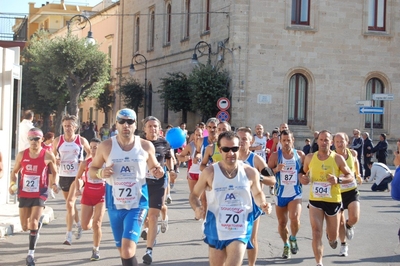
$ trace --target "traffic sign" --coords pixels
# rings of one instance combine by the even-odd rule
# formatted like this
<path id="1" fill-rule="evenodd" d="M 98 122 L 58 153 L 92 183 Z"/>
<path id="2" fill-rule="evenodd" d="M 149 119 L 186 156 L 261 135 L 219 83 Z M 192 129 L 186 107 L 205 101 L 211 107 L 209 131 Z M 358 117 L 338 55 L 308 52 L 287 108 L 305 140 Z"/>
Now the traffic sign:
<path id="1" fill-rule="evenodd" d="M 219 111 L 217 114 L 216 118 L 217 116 L 217 118 L 220 122 L 229 121 L 230 118 L 230 114 L 226 111 Z"/>
<path id="2" fill-rule="evenodd" d="M 222 97 L 218 99 L 217 103 L 217 107 L 222 111 L 228 110 L 230 106 L 230 102 L 229 99 L 225 98 L 226 97 Z"/>
<path id="3" fill-rule="evenodd" d="M 362 101 L 357 101 L 356 104 L 358 106 L 370 107 L 372 104 L 371 105 L 371 100 L 360 100 Z"/>
<path id="4" fill-rule="evenodd" d="M 394 94 L 372 94 L 372 99 L 375 100 L 391 101 L 394 100 Z"/>
<path id="5" fill-rule="evenodd" d="M 359 114 L 384 114 L 384 107 L 368 107 L 360 106 L 359 109 Z"/>

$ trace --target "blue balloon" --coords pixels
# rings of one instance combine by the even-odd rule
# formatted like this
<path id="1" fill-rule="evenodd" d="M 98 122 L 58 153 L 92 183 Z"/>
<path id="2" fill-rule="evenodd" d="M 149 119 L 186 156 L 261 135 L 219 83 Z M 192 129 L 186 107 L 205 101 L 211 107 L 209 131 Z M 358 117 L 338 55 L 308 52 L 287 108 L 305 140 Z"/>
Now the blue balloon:
<path id="1" fill-rule="evenodd" d="M 181 128 L 177 127 L 173 128 L 171 128 L 166 134 L 166 139 L 169 143 L 171 147 L 171 148 L 176 149 L 182 147 L 186 140 L 186 136 L 184 132 Z"/>

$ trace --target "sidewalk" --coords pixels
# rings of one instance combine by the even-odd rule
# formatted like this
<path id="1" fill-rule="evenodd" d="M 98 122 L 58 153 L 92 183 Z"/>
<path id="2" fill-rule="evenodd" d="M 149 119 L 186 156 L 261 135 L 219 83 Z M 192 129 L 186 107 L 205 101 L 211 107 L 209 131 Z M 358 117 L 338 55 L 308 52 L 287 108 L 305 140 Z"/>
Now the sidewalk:
<path id="1" fill-rule="evenodd" d="M 15 232 L 21 232 L 22 228 L 19 217 L 19 212 L 18 203 L 12 203 L 8 204 L 0 204 L 0 238 L 4 238 L 6 236 L 11 235 Z M 43 212 L 44 217 L 43 220 L 43 224 L 47 224 L 54 220 L 54 213 L 52 207 L 46 206 Z"/>

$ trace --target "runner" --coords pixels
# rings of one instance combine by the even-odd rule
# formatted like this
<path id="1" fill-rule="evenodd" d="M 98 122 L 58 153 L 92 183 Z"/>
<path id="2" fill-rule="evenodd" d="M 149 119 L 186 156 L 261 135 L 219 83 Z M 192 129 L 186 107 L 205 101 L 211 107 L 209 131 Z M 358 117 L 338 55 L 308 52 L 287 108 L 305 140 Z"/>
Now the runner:
<path id="1" fill-rule="evenodd" d="M 238 159 L 243 161 L 246 164 L 257 169 L 261 173 L 260 177 L 261 185 L 262 190 L 262 184 L 269 186 L 274 186 L 276 181 L 272 169 L 268 168 L 265 159 L 250 151 L 250 144 L 252 141 L 253 136 L 252 135 L 251 129 L 244 127 L 239 127 L 236 133 L 240 140 L 239 151 Z M 255 217 L 254 216 L 255 221 L 254 222 L 250 241 L 247 248 L 248 260 L 249 266 L 255 266 L 256 261 L 258 253 L 258 241 L 257 237 L 260 220 L 259 218 L 262 213 L 261 209 L 255 204 L 253 198 L 253 210 Z"/>
<path id="2" fill-rule="evenodd" d="M 54 156 L 51 152 L 46 150 L 41 147 L 43 132 L 38 128 L 33 128 L 28 131 L 27 136 L 30 147 L 18 153 L 15 160 L 15 165 L 10 177 L 10 186 L 9 191 L 13 196 L 18 190 L 19 206 L 19 212 L 20 220 L 23 231 L 30 230 L 29 239 L 29 250 L 26 259 L 26 266 L 35 266 L 34 254 L 37 242 L 39 238 L 39 234 L 42 224 L 42 215 L 48 195 L 48 187 L 50 183 L 54 192 L 58 193 L 58 177 L 56 165 L 56 160 Z M 47 167 L 55 174 L 49 176 L 47 173 Z M 17 186 L 18 174 L 21 170 L 21 178 Z"/>
<path id="3" fill-rule="evenodd" d="M 204 229 L 205 236 L 204 240 L 209 246 L 209 255 L 210 265 L 222 265 L 237 266 L 242 264 L 246 246 L 249 241 L 254 221 L 252 194 L 255 202 L 261 206 L 263 211 L 267 213 L 271 213 L 271 205 L 265 201 L 265 196 L 261 189 L 257 170 L 237 160 L 239 147 L 239 140 L 234 132 L 228 131 L 219 135 L 217 145 L 223 158 L 220 162 L 212 164 L 202 171 L 199 180 L 189 198 L 190 203 L 194 211 L 197 219 L 205 218 Z M 207 216 L 204 208 L 201 204 L 199 198 L 204 191 L 207 195 Z M 240 216 L 235 210 L 239 210 Z"/>
<path id="4" fill-rule="evenodd" d="M 340 210 L 342 206 L 342 201 L 339 184 L 345 184 L 353 182 L 353 176 L 343 157 L 330 150 L 332 142 L 332 135 L 328 130 L 324 130 L 318 133 L 318 152 L 308 154 L 305 158 L 303 168 L 301 172 L 300 182 L 304 185 L 310 184 L 311 186 L 308 206 L 310 221 L 312 229 L 312 246 L 317 266 L 322 266 L 323 249 L 322 240 L 324 219 L 326 222 L 327 235 L 330 245 L 334 250 L 337 246 L 337 240 L 339 232 L 340 220 Z M 339 177 L 340 172 L 344 175 Z"/>
<path id="5" fill-rule="evenodd" d="M 282 130 L 280 136 L 280 143 L 282 148 L 272 154 L 268 162 L 268 166 L 273 169 L 276 176 L 276 186 L 275 184 L 276 197 L 275 201 L 276 205 L 276 213 L 278 220 L 278 231 L 284 243 L 284 248 L 282 258 L 287 259 L 291 258 L 291 254 L 297 254 L 298 250 L 299 250 L 296 237 L 300 227 L 300 219 L 302 208 L 302 187 L 299 181 L 298 176 L 304 160 L 305 155 L 302 151 L 294 149 L 294 140 L 293 133 L 288 130 Z M 290 219 L 290 235 L 287 225 Z"/>
<path id="6" fill-rule="evenodd" d="M 67 215 L 66 220 L 67 230 L 65 240 L 63 244 L 67 245 L 71 245 L 72 241 L 72 232 L 73 218 L 76 223 L 76 230 L 75 235 L 76 239 L 80 238 L 82 234 L 82 228 L 79 220 L 79 216 L 75 201 L 71 202 L 71 198 L 75 197 L 75 184 L 70 191 L 74 191 L 70 199 L 68 199 L 71 185 L 75 183 L 75 178 L 79 168 L 79 164 L 83 159 L 83 148 L 87 154 L 90 154 L 90 148 L 88 142 L 85 138 L 80 136 L 75 133 L 78 128 L 78 118 L 73 115 L 67 115 L 62 118 L 62 123 L 64 134 L 56 138 L 53 143 L 53 152 L 57 159 L 58 157 L 57 163 L 59 166 L 59 173 L 60 179 L 59 184 L 63 192 L 64 199 L 66 200 Z"/>
<path id="7" fill-rule="evenodd" d="M 99 145 L 97 150 L 96 155 L 91 164 L 89 172 L 89 177 L 95 177 L 106 180 L 106 205 L 115 242 L 121 256 L 122 266 L 137 266 L 138 264 L 135 254 L 140 234 L 141 227 L 145 219 L 149 207 L 146 179 L 147 169 L 149 169 L 153 177 L 160 178 L 164 177 L 164 170 L 156 160 L 154 146 L 148 141 L 134 135 L 136 128 L 136 114 L 133 110 L 125 108 L 118 111 L 116 115 L 118 135 L 106 140 Z"/>
<path id="8" fill-rule="evenodd" d="M 250 150 L 260 156 L 266 161 L 266 157 L 267 149 L 266 151 L 267 138 L 268 137 L 264 136 L 264 129 L 262 125 L 261 124 L 257 124 L 255 128 L 256 134 L 253 139 L 253 142 L 250 148 Z"/>
<path id="9" fill-rule="evenodd" d="M 147 240 L 147 247 L 145 255 L 143 257 L 143 263 L 150 265 L 153 260 L 153 249 L 156 242 L 156 239 L 158 227 L 158 220 L 161 212 L 161 232 L 164 233 L 168 230 L 168 222 L 167 207 L 164 200 L 165 196 L 165 191 L 168 184 L 168 178 L 166 174 L 161 178 L 155 178 L 150 171 L 146 177 L 146 181 L 148 189 L 149 199 L 149 209 L 146 220 L 145 228 L 142 232 L 142 237 Z M 155 116 L 148 116 L 143 121 L 143 128 L 145 135 L 145 139 L 149 141 L 154 145 L 156 153 L 156 158 L 159 164 L 163 167 L 167 167 L 169 174 L 175 176 L 174 166 L 172 158 L 170 145 L 165 139 L 159 136 L 160 122 Z"/>
<path id="10" fill-rule="evenodd" d="M 89 174 L 89 169 L 93 158 L 95 157 L 97 149 L 102 140 L 94 138 L 90 141 L 91 157 L 81 163 L 75 180 L 76 194 L 80 194 L 81 192 L 80 187 L 82 187 L 82 180 L 85 184 L 82 195 L 81 202 L 81 224 L 83 230 L 93 230 L 93 246 L 91 260 L 96 261 L 100 259 L 100 255 L 99 248 L 102 235 L 101 225 L 105 211 L 105 181 L 96 177 L 92 178 Z"/>
<path id="11" fill-rule="evenodd" d="M 347 148 L 349 142 L 349 138 L 347 134 L 342 132 L 335 133 L 334 140 L 335 152 L 340 155 L 345 159 L 347 165 L 352 173 L 354 173 L 356 177 L 351 183 L 344 184 L 340 184 L 342 200 L 342 205 L 341 218 L 339 230 L 339 238 L 341 242 L 341 246 L 339 254 L 341 256 L 348 256 L 348 245 L 345 239 L 352 240 L 354 236 L 354 230 L 353 226 L 359 221 L 360 214 L 360 210 L 359 193 L 357 186 L 357 182 L 362 183 L 362 179 L 359 172 L 359 163 L 356 150 L 351 149 Z M 348 209 L 348 220 L 345 219 L 344 210 Z"/>

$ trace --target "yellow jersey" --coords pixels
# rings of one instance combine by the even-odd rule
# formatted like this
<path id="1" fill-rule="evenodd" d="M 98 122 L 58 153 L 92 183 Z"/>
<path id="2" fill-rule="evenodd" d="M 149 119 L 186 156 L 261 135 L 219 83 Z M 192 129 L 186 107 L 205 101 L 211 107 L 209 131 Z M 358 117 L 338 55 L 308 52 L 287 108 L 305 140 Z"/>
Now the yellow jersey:
<path id="1" fill-rule="evenodd" d="M 350 150 L 351 149 L 346 149 L 348 154 L 348 156 L 346 160 L 345 160 L 347 165 L 350 169 L 350 171 L 352 174 L 353 172 L 355 177 L 356 175 L 355 159 Z M 357 188 L 357 183 L 355 178 L 351 183 L 341 184 L 340 183 L 341 193 L 347 192 L 353 190 Z"/>

